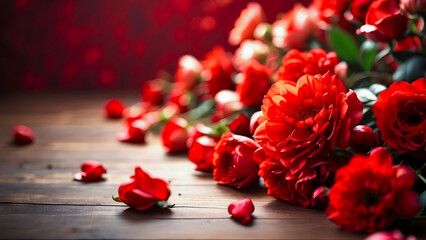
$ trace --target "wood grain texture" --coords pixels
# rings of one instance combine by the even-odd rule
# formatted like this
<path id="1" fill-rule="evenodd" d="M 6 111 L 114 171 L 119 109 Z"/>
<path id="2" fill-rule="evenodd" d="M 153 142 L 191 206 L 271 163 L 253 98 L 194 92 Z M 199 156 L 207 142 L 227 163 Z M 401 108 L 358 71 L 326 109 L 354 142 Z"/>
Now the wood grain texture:
<path id="1" fill-rule="evenodd" d="M 147 137 L 148 144 L 127 144 L 116 141 L 115 136 L 122 122 L 106 120 L 103 116 L 103 104 L 107 99 L 115 97 L 119 98 L 129 105 L 137 102 L 139 97 L 136 92 L 115 92 L 39 93 L 0 96 L 0 239 L 13 239 L 101 238 L 110 239 L 363 239 L 367 235 L 344 232 L 328 220 L 322 211 L 302 208 L 278 201 L 267 195 L 265 188 L 260 184 L 250 189 L 240 190 L 218 185 L 212 179 L 211 174 L 201 173 L 194 170 L 194 165 L 183 155 L 168 155 L 163 152 L 159 138 L 152 135 Z M 137 164 L 153 175 L 164 178 L 170 182 L 172 194 L 168 202 L 176 206 L 169 209 L 154 209 L 144 212 L 138 212 L 112 200 L 112 195 L 117 195 L 118 186 L 132 175 Z M 226 208 L 233 200 L 251 197 L 256 207 L 253 225 L 246 227 L 231 219 Z M 87 160 L 96 160 L 102 162 L 108 170 L 103 181 L 88 184 L 72 181 L 72 173 L 79 171 L 80 164 Z M 32 128 L 37 136 L 34 144 L 26 146 L 16 146 L 11 143 L 11 131 L 14 124 L 25 124 Z M 425 220 L 410 222 L 417 239 L 426 239 Z"/>

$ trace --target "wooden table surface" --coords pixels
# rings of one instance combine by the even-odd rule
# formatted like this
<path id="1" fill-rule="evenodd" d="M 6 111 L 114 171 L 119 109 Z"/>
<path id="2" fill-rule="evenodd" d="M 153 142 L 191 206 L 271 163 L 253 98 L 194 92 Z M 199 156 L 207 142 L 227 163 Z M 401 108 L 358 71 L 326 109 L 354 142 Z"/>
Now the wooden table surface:
<path id="1" fill-rule="evenodd" d="M 115 97 L 122 99 L 128 105 L 135 103 L 139 100 L 138 90 L 106 92 L 36 93 L 2 94 L 0 98 L 0 238 L 70 238 L 155 239 L 354 239 L 363 239 L 366 235 L 345 232 L 329 221 L 323 212 L 311 209 L 305 209 L 276 200 L 266 194 L 266 189 L 261 186 L 248 190 L 240 191 L 224 186 L 217 185 L 210 174 L 198 173 L 185 155 L 169 156 L 164 153 L 158 136 L 148 136 L 146 145 L 129 144 L 118 142 L 114 137 L 121 125 L 120 121 L 107 120 L 102 116 L 103 104 L 107 99 Z M 157 209 L 144 212 L 138 212 L 112 200 L 112 195 L 117 196 L 118 186 L 132 175 L 137 164 L 153 175 L 170 181 L 172 194 L 169 200 L 169 204 L 176 204 L 172 209 Z M 78 172 L 81 163 L 87 160 L 101 161 L 108 170 L 105 181 L 87 184 L 71 180 L 74 172 Z M 252 199 L 256 209 L 254 213 L 255 219 L 251 226 L 244 226 L 230 218 L 226 208 L 232 201 L 248 197 Z M 15 124 L 24 124 L 32 128 L 37 136 L 34 144 L 23 146 L 16 146 L 11 143 L 11 129 Z M 425 220 L 418 220 L 411 223 L 420 230 L 416 234 L 417 239 L 426 238 Z"/>

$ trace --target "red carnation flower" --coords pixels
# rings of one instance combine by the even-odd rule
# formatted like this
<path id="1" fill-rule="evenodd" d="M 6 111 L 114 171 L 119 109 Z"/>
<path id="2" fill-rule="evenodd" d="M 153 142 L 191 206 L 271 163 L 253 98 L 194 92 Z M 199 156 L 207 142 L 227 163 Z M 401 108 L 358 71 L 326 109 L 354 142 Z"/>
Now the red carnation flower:
<path id="1" fill-rule="evenodd" d="M 410 189 L 415 182 L 416 176 L 414 172 L 407 167 L 402 165 L 398 166 L 392 166 L 392 159 L 389 153 L 385 148 L 380 147 L 373 150 L 369 156 L 358 155 L 352 158 L 348 165 L 340 169 L 336 174 L 335 183 L 330 190 L 329 197 L 329 203 L 326 213 L 329 219 L 348 231 L 365 232 L 372 232 L 383 229 L 393 223 L 396 219 L 413 217 L 420 209 L 416 193 Z"/>
<path id="2" fill-rule="evenodd" d="M 254 137 L 264 149 L 268 157 L 279 161 L 294 174 L 317 164 L 322 158 L 317 156 L 324 152 L 333 151 L 336 145 L 341 149 L 346 149 L 349 145 L 350 129 L 360 121 L 362 117 L 363 106 L 352 89 L 347 92 L 344 85 L 337 76 L 328 73 L 322 76 L 318 75 L 314 76 L 306 75 L 299 79 L 297 83 L 290 81 L 279 81 L 272 85 L 263 101 L 262 109 L 264 121 L 257 127 Z"/>
<path id="3" fill-rule="evenodd" d="M 107 171 L 100 162 L 96 161 L 86 161 L 82 163 L 81 168 L 81 172 L 74 175 L 74 179 L 77 181 L 86 182 L 96 181 L 102 179 L 102 174 L 106 173 Z"/>
<path id="4" fill-rule="evenodd" d="M 393 83 L 388 89 L 380 93 L 378 97 L 378 101 L 372 107 L 377 120 L 377 125 L 382 135 L 382 139 L 392 148 L 401 153 L 411 153 L 414 157 L 426 158 L 426 79 L 419 79 L 411 84 L 402 81 Z"/>
<path id="5" fill-rule="evenodd" d="M 237 135 L 230 133 L 224 133 L 217 145 L 213 154 L 213 161 L 214 167 L 213 176 L 214 180 L 220 184 L 223 184 L 240 188 L 248 186 L 258 180 L 258 166 L 253 159 L 253 152 L 260 147 L 254 140 L 244 136 Z"/>
<path id="6" fill-rule="evenodd" d="M 400 38 L 404 34 L 408 27 L 408 17 L 402 12 L 400 8 L 397 0 L 377 0 L 371 4 L 367 13 L 365 23 L 367 23 L 357 30 L 357 34 L 364 34 L 368 38 L 374 41 L 385 42 L 395 39 Z"/>
<path id="7" fill-rule="evenodd" d="M 250 2 L 247 6 L 241 13 L 238 19 L 235 21 L 234 26 L 230 33 L 228 41 L 232 45 L 236 45 L 240 44 L 243 40 L 253 38 L 253 34 L 258 24 L 262 22 L 266 19 L 265 14 L 260 4 L 255 2 Z"/>
<path id="8" fill-rule="evenodd" d="M 207 172 L 211 172 L 214 168 L 213 163 L 213 153 L 217 143 L 217 141 L 213 138 L 206 136 L 203 136 L 196 138 L 193 143 L 188 152 L 188 156 L 189 160 L 196 164 L 196 170 L 201 171 Z"/>
<path id="9" fill-rule="evenodd" d="M 105 113 L 106 117 L 111 118 L 121 118 L 123 113 L 123 111 L 125 108 L 125 107 L 121 101 L 117 99 L 111 99 L 107 101 L 105 105 Z"/>
<path id="10" fill-rule="evenodd" d="M 210 95 L 213 97 L 221 90 L 226 89 L 232 89 L 233 87 L 231 76 L 233 69 L 231 62 L 231 58 L 225 51 L 222 46 L 215 46 L 211 51 L 207 53 L 205 59 L 202 64 L 203 68 L 202 76 L 207 83 Z"/>
<path id="11" fill-rule="evenodd" d="M 317 74 L 324 74 L 330 72 L 334 74 L 334 70 L 338 62 L 338 58 L 336 53 L 331 51 L 327 53 L 324 49 L 314 49 L 306 53 L 305 53 L 295 49 L 290 51 L 283 57 L 281 66 L 278 73 L 279 77 L 279 80 L 287 80 L 296 82 L 299 78 L 306 74 L 314 75 Z"/>
<path id="12" fill-rule="evenodd" d="M 243 77 L 242 82 L 238 84 L 236 90 L 240 95 L 240 100 L 245 106 L 252 107 L 257 107 L 261 105 L 264 96 L 270 88 L 269 75 L 269 71 L 267 67 L 261 64 L 256 61 L 252 61 L 248 66 L 243 72 Z"/>

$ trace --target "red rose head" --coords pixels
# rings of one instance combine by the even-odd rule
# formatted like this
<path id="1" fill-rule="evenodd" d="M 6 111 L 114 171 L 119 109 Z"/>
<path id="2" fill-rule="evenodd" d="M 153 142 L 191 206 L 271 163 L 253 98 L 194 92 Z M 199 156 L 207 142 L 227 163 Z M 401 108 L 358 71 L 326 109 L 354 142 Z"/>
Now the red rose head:
<path id="1" fill-rule="evenodd" d="M 148 104 L 152 106 L 159 105 L 163 104 L 164 96 L 163 90 L 164 86 L 163 85 L 159 79 L 153 79 L 155 80 L 150 80 L 143 83 L 141 88 L 142 102 L 148 103 Z"/>
<path id="2" fill-rule="evenodd" d="M 216 103 L 216 111 L 214 115 L 212 117 L 212 122 L 216 122 L 235 113 L 239 111 L 243 108 L 243 104 L 241 103 L 239 94 L 237 92 L 229 90 L 221 90 L 215 95 L 214 99 Z"/>
<path id="3" fill-rule="evenodd" d="M 250 66 L 252 61 L 256 61 L 262 64 L 267 64 L 268 57 L 272 51 L 268 45 L 263 42 L 259 40 L 246 40 L 241 43 L 240 47 L 236 50 L 233 57 L 233 62 L 235 66 L 239 71 L 243 71 L 245 69 Z"/>
<path id="4" fill-rule="evenodd" d="M 249 225 L 252 221 L 253 218 L 251 214 L 254 212 L 255 208 L 253 203 L 251 199 L 247 198 L 248 199 L 244 199 L 235 201 L 228 206 L 228 213 L 232 215 L 232 217 L 236 219 L 245 225 Z"/>
<path id="5" fill-rule="evenodd" d="M 189 136 L 187 128 L 189 123 L 183 118 L 179 117 L 174 117 L 166 123 L 161 133 L 162 143 L 165 151 L 170 153 L 175 152 L 180 152 L 188 150 L 187 143 Z"/>
<path id="6" fill-rule="evenodd" d="M 105 115 L 109 118 L 121 118 L 122 116 L 123 111 L 125 108 L 125 107 L 120 100 L 116 99 L 109 99 L 105 105 Z"/>
<path id="7" fill-rule="evenodd" d="M 77 181 L 86 182 L 96 181 L 102 179 L 102 174 L 106 173 L 107 171 L 100 162 L 96 161 L 86 161 L 82 163 L 81 168 L 81 172 L 74 175 L 74 179 Z"/>
<path id="8" fill-rule="evenodd" d="M 401 7 L 406 11 L 412 14 L 426 12 L 426 1 L 422 0 L 401 0 Z"/>
<path id="9" fill-rule="evenodd" d="M 250 121 L 247 116 L 244 113 L 240 115 L 230 123 L 228 127 L 231 132 L 238 135 L 242 135 L 244 136 L 251 137 L 252 134 L 250 132 Z"/>
<path id="10" fill-rule="evenodd" d="M 383 42 L 390 41 L 399 38 L 404 34 L 407 29 L 408 25 L 408 18 L 401 10 L 398 4 L 398 0 L 377 0 L 371 4 L 369 9 L 365 21 L 367 23 L 357 30 L 357 34 L 364 34 L 368 38 L 374 41 Z"/>
<path id="11" fill-rule="evenodd" d="M 334 73 L 335 68 L 338 63 L 338 58 L 336 53 L 332 51 L 328 53 L 322 49 L 315 49 L 311 50 L 307 53 L 302 52 L 294 49 L 289 51 L 282 59 L 282 64 L 278 72 L 279 80 L 287 80 L 296 82 L 299 78 L 306 74 L 313 75 L 320 74 L 324 74 L 328 72 L 335 74 Z"/>
<path id="12" fill-rule="evenodd" d="M 12 136 L 13 134 L 13 141 L 15 144 L 22 145 L 29 144 L 33 142 L 34 140 L 34 132 L 28 127 L 24 125 L 17 125 L 13 127 Z"/>
<path id="13" fill-rule="evenodd" d="M 213 153 L 217 143 L 217 141 L 213 138 L 206 136 L 201 136 L 203 137 L 196 138 L 189 150 L 188 152 L 188 156 L 189 160 L 196 164 L 196 170 L 200 171 L 209 172 L 213 171 L 214 166 L 213 165 Z"/>
<path id="14" fill-rule="evenodd" d="M 368 10 L 370 6 L 375 0 L 352 0 L 350 3 L 350 9 L 352 14 L 355 19 L 362 23 L 364 23 Z"/>
<path id="15" fill-rule="evenodd" d="M 280 161 L 293 174 L 305 168 L 313 166 L 319 161 L 314 159 L 323 152 L 332 151 L 336 145 L 341 149 L 345 149 L 349 146 L 350 132 L 351 126 L 355 125 L 361 120 L 363 105 L 351 89 L 348 93 L 345 87 L 337 76 L 328 73 L 324 75 L 306 75 L 300 78 L 296 83 L 292 81 L 279 81 L 272 85 L 263 101 L 262 110 L 264 120 L 256 130 L 254 137 L 263 148 L 269 158 Z"/>
<path id="16" fill-rule="evenodd" d="M 415 157 L 426 159 L 426 79 L 419 79 L 411 84 L 402 81 L 393 83 L 388 89 L 380 93 L 377 101 L 372 108 L 377 120 L 377 125 L 381 133 L 383 141 L 387 143 L 392 148 L 401 153 L 409 153 Z"/>
<path id="17" fill-rule="evenodd" d="M 257 107 L 261 105 L 264 96 L 270 88 L 269 75 L 269 69 L 265 66 L 261 64 L 256 61 L 252 61 L 248 66 L 243 72 L 243 77 L 242 82 L 238 84 L 236 89 L 240 96 L 240 100 L 245 106 L 252 107 Z"/>
<path id="18" fill-rule="evenodd" d="M 150 125 L 146 120 L 138 119 L 140 120 L 136 120 L 129 124 L 127 124 L 118 132 L 116 137 L 119 141 L 133 143 L 145 143 L 145 139 L 146 131 L 149 129 Z"/>
<path id="19" fill-rule="evenodd" d="M 326 213 L 329 219 L 348 231 L 365 232 L 373 232 L 384 228 L 390 225 L 398 218 L 409 218 L 414 216 L 420 209 L 416 193 L 410 189 L 413 185 L 416 179 L 415 173 L 407 167 L 402 165 L 398 166 L 392 166 L 392 159 L 388 151 L 384 148 L 380 147 L 373 150 L 369 156 L 358 155 L 352 158 L 348 165 L 339 169 L 336 174 L 335 183 L 330 190 L 329 195 L 329 203 Z"/>
<path id="20" fill-rule="evenodd" d="M 265 14 L 260 4 L 255 2 L 250 2 L 247 6 L 241 13 L 238 19 L 235 21 L 234 26 L 230 33 L 228 41 L 231 45 L 236 45 L 240 44 L 243 40 L 253 38 L 253 34 L 258 24 L 266 20 Z"/>
<path id="21" fill-rule="evenodd" d="M 170 195 L 169 184 L 162 179 L 156 178 L 152 178 L 149 174 L 145 172 L 138 166 L 135 169 L 135 175 L 131 177 L 130 182 L 125 183 L 121 184 L 118 190 L 119 198 L 120 200 L 129 206 L 138 210 L 145 210 L 151 207 L 160 201 L 166 201 Z"/>
<path id="22" fill-rule="evenodd" d="M 229 133 L 224 133 L 216 146 L 213 156 L 213 162 L 214 166 L 213 175 L 214 180 L 220 184 L 231 186 L 235 186 L 239 188 L 245 187 L 253 183 L 258 180 L 258 166 L 253 159 L 253 152 L 260 147 L 259 145 L 251 139 L 246 137 Z"/>
<path id="23" fill-rule="evenodd" d="M 183 83 L 185 90 L 191 90 L 196 84 L 200 76 L 202 70 L 202 66 L 200 62 L 194 57 L 191 55 L 185 55 L 181 57 L 180 56 L 178 63 L 178 67 L 176 72 L 174 76 L 175 81 Z"/>
<path id="24" fill-rule="evenodd" d="M 351 129 L 350 143 L 350 147 L 357 153 L 363 153 L 367 154 L 368 153 L 374 148 L 379 147 L 381 142 L 380 139 L 379 135 L 373 131 L 370 127 L 362 125 L 358 125 Z"/>
<path id="25" fill-rule="evenodd" d="M 234 86 L 232 82 L 231 76 L 233 69 L 231 62 L 231 57 L 227 54 L 222 46 L 215 46 L 208 54 L 207 52 L 205 59 L 202 64 L 203 66 L 203 70 L 202 75 L 207 84 L 210 95 L 213 97 L 221 90 L 226 89 L 232 89 Z"/>

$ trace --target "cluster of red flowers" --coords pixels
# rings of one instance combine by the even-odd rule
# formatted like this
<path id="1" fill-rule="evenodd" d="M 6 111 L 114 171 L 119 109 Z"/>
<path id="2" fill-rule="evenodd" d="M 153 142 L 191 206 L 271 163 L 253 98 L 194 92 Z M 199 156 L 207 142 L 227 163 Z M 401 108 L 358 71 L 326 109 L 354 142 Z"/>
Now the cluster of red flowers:
<path id="1" fill-rule="evenodd" d="M 245 188 L 257 183 L 259 178 L 263 178 L 268 194 L 278 199 L 305 207 L 325 208 L 329 219 L 349 231 L 373 232 L 389 226 L 396 220 L 414 217 L 420 210 L 418 194 L 426 189 L 419 180 L 420 189 L 415 192 L 412 188 L 417 179 L 414 168 L 421 176 L 426 157 L 426 88 L 424 51 L 419 51 L 419 44 L 409 45 L 406 39 L 415 39 L 425 46 L 426 40 L 422 36 L 426 6 L 420 1 L 373 0 L 367 1 L 332 1 L 316 0 L 307 8 L 299 4 L 272 24 L 266 23 L 262 7 L 257 3 L 250 3 L 237 20 L 229 38 L 230 44 L 239 46 L 234 55 L 226 52 L 222 46 L 215 46 L 201 61 L 188 54 L 180 58 L 177 70 L 172 79 L 165 77 L 145 82 L 142 91 L 142 103 L 125 109 L 114 100 L 106 105 L 108 117 L 125 117 L 125 127 L 117 136 L 120 141 L 145 143 L 145 132 L 164 124 L 161 133 L 164 150 L 168 153 L 188 151 L 188 157 L 196 166 L 196 170 L 213 173 L 213 178 L 217 183 L 237 188 Z M 120 186 L 119 193 L 120 200 L 137 209 L 145 209 L 157 202 L 167 200 L 170 193 L 165 182 L 151 177 L 137 167 L 131 182 Z M 250 223 L 254 205 L 245 200 L 230 206 L 229 213 L 245 224 Z M 410 70 L 419 65 L 424 66 L 417 75 Z M 399 62 L 400 51 L 407 62 Z M 318 48 L 322 43 L 325 49 Z"/>

